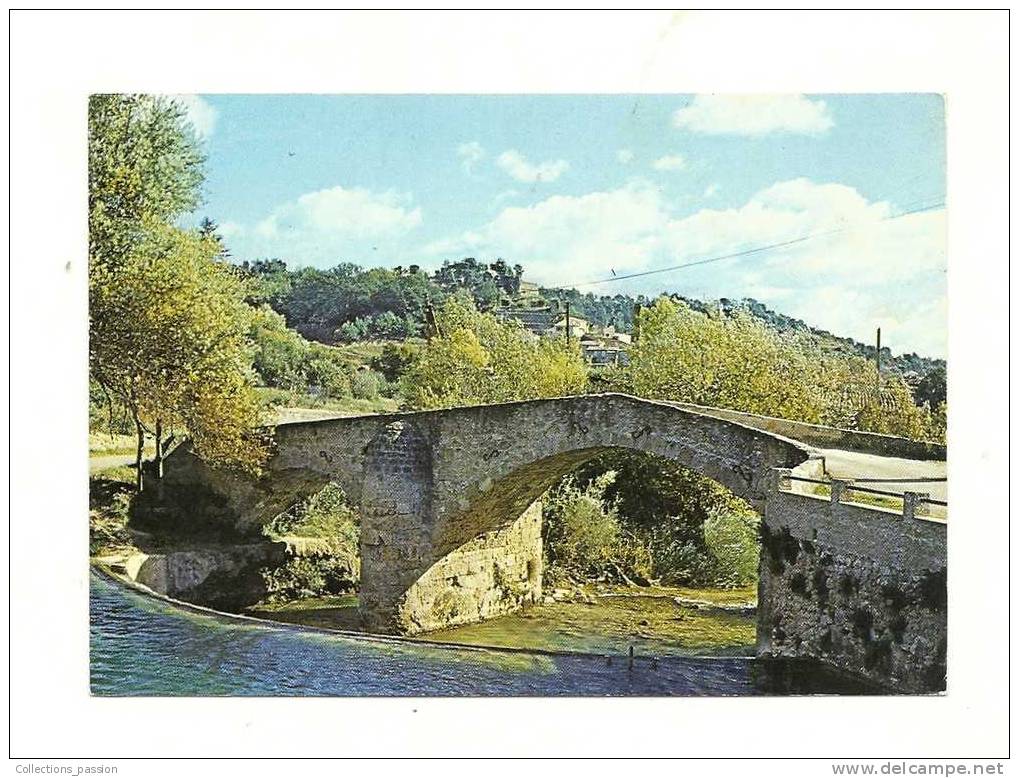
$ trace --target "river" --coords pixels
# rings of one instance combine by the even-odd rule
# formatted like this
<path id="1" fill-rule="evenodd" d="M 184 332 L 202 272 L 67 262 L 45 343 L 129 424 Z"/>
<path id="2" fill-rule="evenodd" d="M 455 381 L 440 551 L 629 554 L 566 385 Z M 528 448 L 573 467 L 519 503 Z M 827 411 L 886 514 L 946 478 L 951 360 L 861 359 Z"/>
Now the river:
<path id="1" fill-rule="evenodd" d="M 377 641 L 230 620 L 182 609 L 92 573 L 90 594 L 91 686 L 93 694 L 105 696 L 188 696 L 205 695 L 306 696 L 740 696 L 774 693 L 863 693 L 867 691 L 819 672 L 797 673 L 795 684 L 787 684 L 789 672 L 763 677 L 751 657 L 636 656 L 631 664 L 625 655 L 613 657 L 512 652 Z"/>

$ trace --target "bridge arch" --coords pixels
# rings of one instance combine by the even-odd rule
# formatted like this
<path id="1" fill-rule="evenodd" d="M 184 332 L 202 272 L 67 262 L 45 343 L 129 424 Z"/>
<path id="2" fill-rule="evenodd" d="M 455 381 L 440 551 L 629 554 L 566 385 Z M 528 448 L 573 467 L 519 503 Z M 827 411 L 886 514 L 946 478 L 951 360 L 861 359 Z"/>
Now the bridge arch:
<path id="1" fill-rule="evenodd" d="M 762 510 L 768 474 L 773 467 L 793 467 L 808 458 L 807 448 L 781 437 L 670 405 L 619 395 L 601 395 L 456 409 L 430 414 L 410 414 L 388 424 L 366 447 L 362 501 L 362 616 L 372 630 L 414 632 L 463 621 L 475 621 L 534 598 L 541 588 L 531 573 L 540 562 L 540 496 L 565 475 L 605 452 L 623 449 L 655 454 L 715 480 Z M 507 580 L 510 584 L 504 602 L 493 601 L 490 592 Z"/>

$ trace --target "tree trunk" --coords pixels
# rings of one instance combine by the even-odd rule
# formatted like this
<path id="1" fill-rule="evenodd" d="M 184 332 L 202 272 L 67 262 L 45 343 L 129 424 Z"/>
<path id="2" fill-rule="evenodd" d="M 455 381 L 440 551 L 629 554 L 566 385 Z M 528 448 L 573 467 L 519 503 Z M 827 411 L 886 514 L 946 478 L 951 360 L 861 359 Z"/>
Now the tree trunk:
<path id="1" fill-rule="evenodd" d="M 155 456 L 154 463 L 155 477 L 160 480 L 163 476 L 163 451 L 162 428 L 161 420 L 157 418 L 155 426 Z"/>
<path id="2" fill-rule="evenodd" d="M 143 462 L 144 430 L 136 411 L 132 411 L 136 428 L 137 441 L 135 465 L 136 467 L 136 489 L 139 493 L 143 491 L 144 485 Z"/>

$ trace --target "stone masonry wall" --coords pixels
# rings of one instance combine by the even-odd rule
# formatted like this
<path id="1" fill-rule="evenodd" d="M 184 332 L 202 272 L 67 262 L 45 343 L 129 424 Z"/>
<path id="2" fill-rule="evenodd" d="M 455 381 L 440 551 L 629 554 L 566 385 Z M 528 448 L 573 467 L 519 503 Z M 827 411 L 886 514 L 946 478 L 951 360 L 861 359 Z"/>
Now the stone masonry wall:
<path id="1" fill-rule="evenodd" d="M 762 532 L 758 616 L 758 653 L 763 656 L 811 657 L 900 692 L 918 693 L 943 691 L 946 682 L 947 606 L 945 524 L 870 507 L 834 502 L 827 498 L 776 490 L 767 500 Z"/>
<path id="2" fill-rule="evenodd" d="M 407 592 L 400 602 L 397 616 L 398 632 L 409 634 L 479 621 L 514 611 L 540 600 L 542 592 L 542 508 L 540 502 L 535 502 L 508 528 L 483 534 L 442 559 L 426 572 Z"/>

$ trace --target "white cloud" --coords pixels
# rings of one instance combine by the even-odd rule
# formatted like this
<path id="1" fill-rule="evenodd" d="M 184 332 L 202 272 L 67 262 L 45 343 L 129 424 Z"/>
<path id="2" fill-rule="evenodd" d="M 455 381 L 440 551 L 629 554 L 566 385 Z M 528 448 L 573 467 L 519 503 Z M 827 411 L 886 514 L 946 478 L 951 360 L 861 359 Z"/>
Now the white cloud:
<path id="1" fill-rule="evenodd" d="M 676 171 L 684 168 L 686 163 L 684 157 L 678 154 L 673 154 L 660 157 L 653 162 L 652 166 L 655 170 L 662 171 Z"/>
<path id="2" fill-rule="evenodd" d="M 486 155 L 484 148 L 478 141 L 473 141 L 461 144 L 457 147 L 457 154 L 461 161 L 462 166 L 465 172 L 472 173 L 474 168 Z"/>
<path id="3" fill-rule="evenodd" d="M 706 187 L 702 195 L 703 199 L 708 199 L 714 197 L 718 192 L 720 188 L 718 184 L 713 183 Z"/>
<path id="4" fill-rule="evenodd" d="M 693 296 L 737 298 L 750 295 L 810 324 L 861 340 L 871 337 L 876 326 L 886 327 L 898 351 L 917 350 L 937 357 L 945 354 L 945 213 L 921 213 L 895 219 L 887 202 L 870 202 L 850 186 L 796 179 L 772 185 L 754 194 L 740 208 L 706 209 L 678 218 L 662 190 L 647 182 L 634 182 L 619 189 L 576 196 L 553 196 L 528 207 L 508 207 L 479 229 L 429 247 L 425 251 L 449 256 L 460 251 L 503 256 L 524 264 L 529 279 L 548 284 L 571 284 L 682 264 L 815 235 L 811 240 L 672 272 L 581 289 L 598 293 L 675 291 Z"/>
<path id="5" fill-rule="evenodd" d="M 377 194 L 361 188 L 346 189 L 342 185 L 301 195 L 297 200 L 278 207 L 265 219 L 256 225 L 256 232 L 265 237 L 278 237 L 284 229 L 325 234 L 333 233 L 357 237 L 371 237 L 405 232 L 422 223 L 421 208 L 409 208 L 410 196 L 391 192 Z"/>
<path id="6" fill-rule="evenodd" d="M 275 208 L 266 216 L 253 224 L 226 224 L 220 227 L 224 237 L 229 237 L 232 254 L 239 259 L 278 257 L 295 266 L 330 267 L 344 260 L 368 265 L 399 264 L 406 251 L 405 239 L 423 222 L 422 210 L 414 205 L 411 195 L 392 191 L 376 192 L 365 189 L 336 186 L 304 194 Z"/>
<path id="7" fill-rule="evenodd" d="M 673 113 L 673 126 L 701 133 L 757 136 L 779 132 L 810 134 L 820 134 L 831 128 L 834 122 L 824 101 L 807 97 L 801 94 L 787 95 L 699 95 L 688 105 Z"/>
<path id="8" fill-rule="evenodd" d="M 519 152 L 515 150 L 506 150 L 497 159 L 497 164 L 508 174 L 516 180 L 524 182 L 551 182 L 557 180 L 569 167 L 569 163 L 565 160 L 548 161 L 536 164 L 531 163 Z"/>
<path id="9" fill-rule="evenodd" d="M 225 221 L 218 224 L 218 233 L 225 239 L 236 237 L 244 234 L 245 230 L 244 226 L 236 222 L 230 221 Z"/>
<path id="10" fill-rule="evenodd" d="M 207 138 L 212 134 L 218 119 L 218 111 L 210 104 L 200 96 L 193 94 L 177 94 L 168 96 L 173 100 L 184 107 L 188 118 L 199 138 Z"/>
<path id="11" fill-rule="evenodd" d="M 617 159 L 620 163 L 627 164 L 631 162 L 634 158 L 634 154 L 632 150 L 628 149 L 620 149 L 617 153 Z"/>

